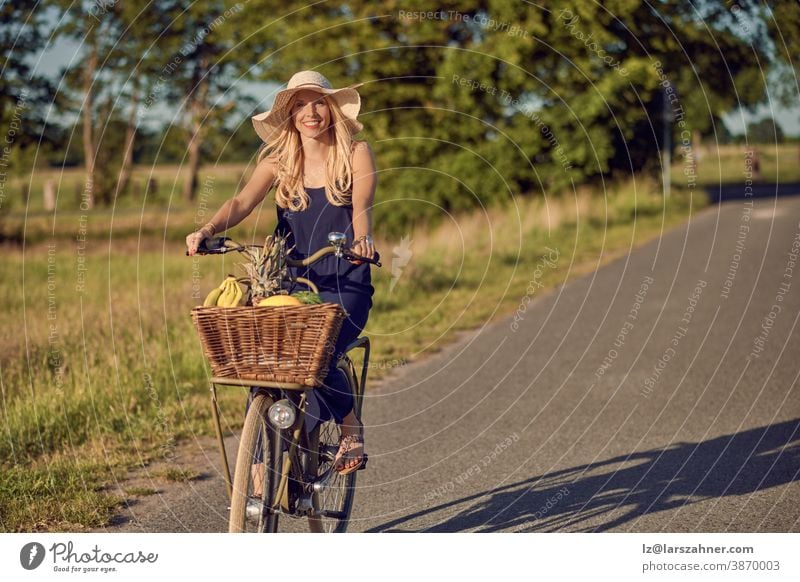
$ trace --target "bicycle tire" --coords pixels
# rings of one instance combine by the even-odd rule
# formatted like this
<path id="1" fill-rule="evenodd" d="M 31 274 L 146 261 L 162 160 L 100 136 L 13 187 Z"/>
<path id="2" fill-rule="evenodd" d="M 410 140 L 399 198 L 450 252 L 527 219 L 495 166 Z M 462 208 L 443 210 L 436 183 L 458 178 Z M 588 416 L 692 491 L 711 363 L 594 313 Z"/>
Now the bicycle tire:
<path id="1" fill-rule="evenodd" d="M 357 471 L 344 476 L 335 472 L 328 487 L 321 494 L 315 493 L 312 497 L 312 504 L 316 512 L 328 511 L 338 514 L 338 516 L 317 516 L 309 518 L 309 527 L 312 532 L 327 533 L 345 533 L 348 527 L 354 501 Z M 313 470 L 318 476 L 323 474 L 332 464 L 335 453 L 338 449 L 341 432 L 339 425 L 331 419 L 316 426 L 309 437 L 312 444 L 311 458 Z M 349 359 L 345 358 L 336 365 L 344 374 L 356 401 L 356 410 L 360 410 L 360 396 L 357 381 L 351 370 L 352 365 L 348 365 Z"/>
<path id="2" fill-rule="evenodd" d="M 278 515 L 269 513 L 265 510 L 272 505 L 276 487 L 275 476 L 280 474 L 280 467 L 275 461 L 273 453 L 275 434 L 268 421 L 267 412 L 274 400 L 266 394 L 257 394 L 249 406 L 242 433 L 238 450 L 232 489 L 229 528 L 229 533 L 244 533 L 253 532 L 262 533 L 277 532 Z M 262 439 L 261 455 L 264 471 L 261 496 L 257 498 L 252 494 L 254 485 L 253 472 L 253 465 L 259 433 Z M 250 501 L 250 514 L 254 510 L 260 514 L 256 517 L 248 517 L 248 501 Z M 277 460 L 282 463 L 282 457 Z"/>

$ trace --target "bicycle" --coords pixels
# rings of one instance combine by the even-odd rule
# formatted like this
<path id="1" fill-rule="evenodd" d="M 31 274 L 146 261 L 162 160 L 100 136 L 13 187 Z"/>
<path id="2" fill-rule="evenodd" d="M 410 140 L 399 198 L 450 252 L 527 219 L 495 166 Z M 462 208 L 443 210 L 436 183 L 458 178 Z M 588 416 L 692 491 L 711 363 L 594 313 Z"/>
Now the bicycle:
<path id="1" fill-rule="evenodd" d="M 229 532 L 278 532 L 280 517 L 307 517 L 310 531 L 342 533 L 346 531 L 353 506 L 357 471 L 341 476 L 334 468 L 334 459 L 339 447 L 340 429 L 333 419 L 317 424 L 310 434 L 304 427 L 308 390 L 314 388 L 303 384 L 220 377 L 210 377 L 212 414 L 220 449 L 230 506 Z M 233 478 L 227 459 L 217 398 L 217 386 L 245 386 L 259 388 L 250 403 L 242 431 Z M 370 354 L 370 341 L 362 335 L 349 344 L 344 353 L 337 361 L 335 368 L 343 373 L 354 396 L 356 414 L 360 419 Z M 347 259 L 355 259 L 381 266 L 378 252 L 373 259 L 357 255 L 345 247 L 346 234 L 332 231 L 327 237 L 332 246 L 322 248 L 304 259 L 287 259 L 288 267 L 306 267 L 330 254 Z M 226 237 L 203 240 L 197 254 L 222 254 L 234 251 L 241 252 L 262 245 L 241 245 Z M 360 380 L 350 353 L 358 349 L 364 349 Z M 289 281 L 305 284 L 315 293 L 320 291 L 313 282 L 303 277 L 290 277 Z M 260 435 L 260 464 L 255 462 Z M 364 464 L 358 469 L 366 468 L 368 457 L 365 452 Z"/>

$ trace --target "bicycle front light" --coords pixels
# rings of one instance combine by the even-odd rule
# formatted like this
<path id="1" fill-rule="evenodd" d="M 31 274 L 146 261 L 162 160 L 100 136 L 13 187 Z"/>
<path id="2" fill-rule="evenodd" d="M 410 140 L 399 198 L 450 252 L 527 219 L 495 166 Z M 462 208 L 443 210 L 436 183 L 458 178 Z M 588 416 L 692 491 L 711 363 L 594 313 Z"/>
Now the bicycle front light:
<path id="1" fill-rule="evenodd" d="M 292 426 L 295 421 L 296 415 L 294 407 L 290 401 L 284 399 L 276 402 L 271 405 L 268 411 L 268 418 L 272 425 L 280 429 L 286 429 Z"/>

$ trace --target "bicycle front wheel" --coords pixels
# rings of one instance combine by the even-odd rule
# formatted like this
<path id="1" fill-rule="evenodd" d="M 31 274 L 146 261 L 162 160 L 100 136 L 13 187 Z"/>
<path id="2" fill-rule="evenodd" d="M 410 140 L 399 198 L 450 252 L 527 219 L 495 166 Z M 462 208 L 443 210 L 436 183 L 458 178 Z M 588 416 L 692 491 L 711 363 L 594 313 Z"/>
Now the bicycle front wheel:
<path id="1" fill-rule="evenodd" d="M 257 394 L 251 403 L 245 421 L 238 451 L 234 477 L 229 520 L 229 533 L 254 533 L 277 532 L 278 516 L 268 510 L 273 504 L 282 468 L 282 455 L 274 455 L 275 444 L 279 437 L 275 430 L 268 422 L 267 412 L 274 400 L 266 394 Z"/>
<path id="2" fill-rule="evenodd" d="M 312 433 L 310 439 L 312 446 L 316 445 L 316 475 L 323 476 L 328 470 L 332 470 L 332 476 L 326 487 L 321 492 L 313 494 L 313 503 L 317 516 L 309 518 L 310 531 L 330 533 L 344 533 L 347 529 L 355 497 L 356 475 L 355 471 L 347 475 L 341 475 L 332 468 L 334 459 L 339 447 L 341 432 L 339 425 L 332 419 L 317 426 Z M 338 368 L 346 377 L 351 390 L 356 395 L 356 381 L 345 363 L 339 363 Z"/>

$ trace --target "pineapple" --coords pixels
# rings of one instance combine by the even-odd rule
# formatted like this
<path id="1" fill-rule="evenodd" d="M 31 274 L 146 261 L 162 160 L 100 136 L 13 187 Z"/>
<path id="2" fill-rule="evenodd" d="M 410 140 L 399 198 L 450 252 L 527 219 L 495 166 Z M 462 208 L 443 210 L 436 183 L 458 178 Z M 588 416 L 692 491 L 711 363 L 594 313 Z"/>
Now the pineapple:
<path id="1" fill-rule="evenodd" d="M 288 268 L 286 262 L 288 256 L 295 247 L 287 248 L 287 238 L 279 234 L 267 236 L 263 249 L 252 248 L 245 254 L 250 262 L 240 264 L 249 280 L 248 305 L 257 305 L 260 300 L 273 295 L 289 293 L 281 287 L 288 274 Z"/>

